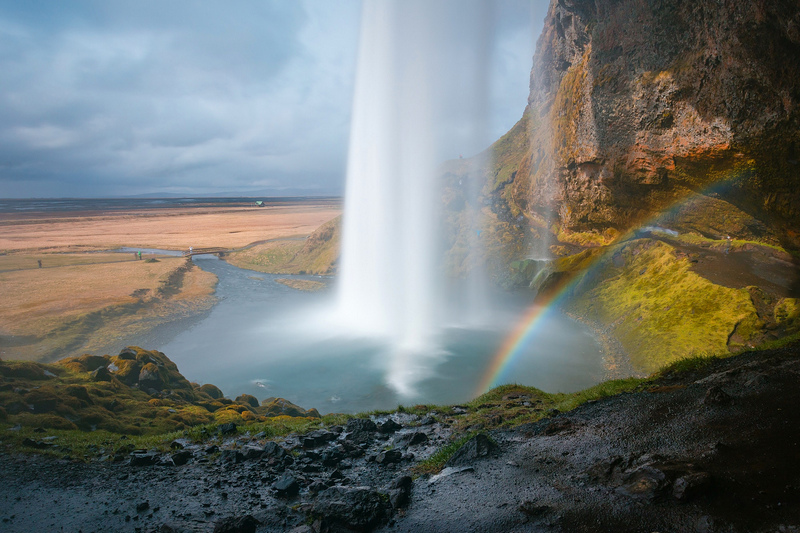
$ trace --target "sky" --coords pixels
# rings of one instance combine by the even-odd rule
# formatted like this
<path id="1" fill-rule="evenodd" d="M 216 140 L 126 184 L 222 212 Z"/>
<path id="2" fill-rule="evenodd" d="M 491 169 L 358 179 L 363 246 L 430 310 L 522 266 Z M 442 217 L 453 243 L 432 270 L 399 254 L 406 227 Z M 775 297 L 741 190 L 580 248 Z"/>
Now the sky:
<path id="1" fill-rule="evenodd" d="M 55 197 L 101 197 L 147 195 L 339 195 L 343 193 L 359 37 L 361 5 L 360 0 L 253 0 L 192 2 L 188 0 L 117 2 L 102 0 L 0 0 L 0 198 Z M 491 45 L 488 54 L 489 97 L 488 138 L 497 139 L 520 118 L 526 103 L 533 50 L 549 3 L 545 0 L 496 0 L 492 2 Z M 467 31 L 453 39 L 471 39 Z"/>

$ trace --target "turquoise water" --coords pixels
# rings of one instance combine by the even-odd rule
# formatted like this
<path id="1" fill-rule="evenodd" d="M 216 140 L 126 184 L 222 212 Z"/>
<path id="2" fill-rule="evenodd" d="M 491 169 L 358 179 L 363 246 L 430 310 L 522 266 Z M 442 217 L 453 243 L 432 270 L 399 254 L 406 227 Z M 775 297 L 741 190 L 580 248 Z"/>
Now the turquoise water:
<path id="1" fill-rule="evenodd" d="M 188 379 L 202 383 L 214 383 L 230 398 L 243 393 L 251 394 L 262 400 L 268 397 L 282 397 L 306 408 L 315 407 L 321 412 L 354 412 L 393 408 L 398 405 L 462 403 L 472 398 L 496 350 L 524 310 L 524 303 L 504 294 L 495 296 L 491 325 L 481 328 L 451 327 L 443 329 L 437 343 L 438 348 L 408 356 L 408 362 L 380 339 L 359 337 L 349 334 L 326 315 L 332 296 L 331 292 L 307 293 L 291 289 L 275 281 L 279 276 L 239 269 L 213 256 L 195 256 L 195 264 L 219 277 L 217 296 L 220 301 L 205 318 L 157 348 L 173 360 Z M 537 387 L 549 392 L 567 392 L 581 389 L 599 382 L 603 378 L 602 355 L 599 345 L 584 326 L 555 312 L 545 322 L 526 352 L 510 368 L 506 380 Z M 391 383 L 396 372 L 401 371 L 415 376 L 412 389 L 401 395 Z M 313 276 L 291 276 L 303 279 L 320 279 Z"/>

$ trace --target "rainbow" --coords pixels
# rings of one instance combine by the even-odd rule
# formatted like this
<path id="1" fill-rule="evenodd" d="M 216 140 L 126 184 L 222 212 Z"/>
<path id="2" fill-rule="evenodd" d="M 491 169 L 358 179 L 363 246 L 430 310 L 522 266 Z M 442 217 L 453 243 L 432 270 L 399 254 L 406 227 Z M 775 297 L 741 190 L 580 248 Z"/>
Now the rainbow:
<path id="1" fill-rule="evenodd" d="M 480 383 L 476 395 L 483 394 L 493 387 L 502 383 L 504 375 L 508 368 L 518 355 L 524 353 L 526 348 L 537 332 L 537 326 L 543 322 L 543 318 L 554 310 L 559 300 L 569 293 L 570 289 L 581 276 L 574 276 L 553 291 L 546 297 L 532 305 L 525 313 L 513 331 L 505 339 L 493 357 L 486 373 Z"/>
<path id="2" fill-rule="evenodd" d="M 571 289 L 583 278 L 582 273 L 590 273 L 594 267 L 613 250 L 610 246 L 608 251 L 595 257 L 587 267 L 567 278 L 550 291 L 548 295 L 530 307 L 525 313 L 512 331 L 506 338 L 492 358 L 487 370 L 479 384 L 476 396 L 483 394 L 493 387 L 505 382 L 504 378 L 508 368 L 521 354 L 525 353 L 525 349 L 535 337 L 544 317 L 553 312 L 559 302 L 571 293 Z M 717 180 L 702 191 L 696 192 L 680 199 L 671 206 L 660 211 L 646 221 L 639 223 L 618 238 L 613 244 L 618 244 L 630 239 L 638 230 L 651 225 L 657 225 L 659 220 L 693 199 L 714 192 L 719 192 L 720 188 L 730 184 L 742 174 L 738 172 L 732 172 L 724 178 Z"/>

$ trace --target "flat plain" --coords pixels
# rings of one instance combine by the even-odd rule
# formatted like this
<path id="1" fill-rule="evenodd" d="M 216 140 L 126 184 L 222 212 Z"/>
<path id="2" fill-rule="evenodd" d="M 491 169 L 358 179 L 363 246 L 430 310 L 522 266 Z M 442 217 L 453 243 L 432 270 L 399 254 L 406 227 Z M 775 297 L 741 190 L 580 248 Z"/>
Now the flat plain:
<path id="1" fill-rule="evenodd" d="M 127 210 L 2 213 L 0 217 L 0 286 L 3 297 L 0 301 L 0 359 L 50 361 L 86 352 L 99 353 L 119 349 L 156 328 L 181 320 L 200 316 L 214 305 L 215 275 L 201 270 L 186 258 L 144 253 L 140 261 L 133 253 L 114 251 L 124 247 L 160 249 L 187 252 L 190 246 L 196 251 L 205 249 L 226 250 L 238 249 L 258 242 L 287 238 L 301 239 L 341 213 L 337 200 L 305 200 L 266 207 L 213 206 L 161 208 Z"/>

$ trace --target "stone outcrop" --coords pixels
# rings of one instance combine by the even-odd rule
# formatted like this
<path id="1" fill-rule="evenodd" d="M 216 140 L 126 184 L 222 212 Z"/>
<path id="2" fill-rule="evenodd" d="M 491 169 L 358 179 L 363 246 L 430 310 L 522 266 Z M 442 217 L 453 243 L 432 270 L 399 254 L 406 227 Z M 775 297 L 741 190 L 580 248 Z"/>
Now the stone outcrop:
<path id="1" fill-rule="evenodd" d="M 553 0 L 539 40 L 531 75 L 529 103 L 519 124 L 490 148 L 494 160 L 488 171 L 485 202 L 518 238 L 535 237 L 555 224 L 563 231 L 587 231 L 614 236 L 686 197 L 714 186 L 714 195 L 778 229 L 783 246 L 797 248 L 800 243 L 794 230 L 800 221 L 800 29 L 800 7 L 797 3 L 774 0 L 755 2 L 599 0 Z"/>

